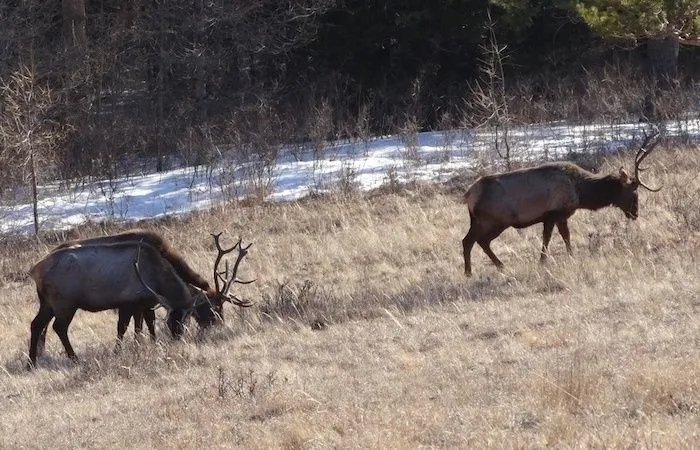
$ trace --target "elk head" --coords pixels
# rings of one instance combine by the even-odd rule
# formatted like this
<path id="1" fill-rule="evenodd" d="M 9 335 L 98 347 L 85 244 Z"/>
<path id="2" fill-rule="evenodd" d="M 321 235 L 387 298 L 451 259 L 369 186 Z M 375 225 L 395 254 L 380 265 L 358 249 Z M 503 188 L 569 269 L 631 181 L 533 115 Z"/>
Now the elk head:
<path id="1" fill-rule="evenodd" d="M 654 149 L 659 141 L 658 137 L 659 133 L 655 132 L 649 135 L 645 134 L 644 140 L 635 157 L 634 168 L 634 175 L 630 176 L 621 166 L 619 178 L 621 183 L 621 188 L 616 199 L 613 203 L 620 208 L 629 219 L 636 219 L 638 215 L 638 194 L 637 190 L 639 185 L 652 192 L 658 192 L 662 187 L 651 188 L 641 180 L 640 173 L 648 169 L 640 167 L 642 162 Z"/>
<path id="2" fill-rule="evenodd" d="M 234 295 L 229 293 L 231 287 L 234 283 L 245 284 L 253 283 L 256 280 L 244 281 L 237 279 L 237 274 L 240 264 L 247 253 L 252 244 L 243 247 L 241 238 L 231 248 L 223 248 L 220 242 L 221 232 L 212 235 L 218 253 L 214 265 L 214 291 L 208 292 L 204 295 L 206 301 L 201 303 L 201 305 L 196 307 L 194 315 L 200 326 L 205 327 L 219 321 L 223 321 L 223 306 L 226 301 L 240 307 L 250 307 L 253 303 L 238 298 Z M 228 260 L 225 261 L 224 270 L 220 270 L 219 266 L 224 256 L 237 249 L 238 253 L 234 264 L 232 270 L 229 270 Z"/>

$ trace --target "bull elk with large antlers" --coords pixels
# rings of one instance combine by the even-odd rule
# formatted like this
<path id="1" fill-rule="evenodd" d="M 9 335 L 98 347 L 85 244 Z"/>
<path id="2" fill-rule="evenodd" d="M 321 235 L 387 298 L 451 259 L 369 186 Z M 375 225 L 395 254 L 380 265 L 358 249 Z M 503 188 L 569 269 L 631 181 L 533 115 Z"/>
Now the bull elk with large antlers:
<path id="1" fill-rule="evenodd" d="M 226 302 L 242 307 L 250 307 L 251 303 L 237 298 L 228 294 L 232 282 L 247 284 L 255 281 L 243 282 L 235 278 L 238 266 L 252 244 L 239 251 L 239 256 L 232 277 L 227 274 L 227 279 L 231 278 L 231 283 L 220 288 L 219 283 L 218 266 L 223 256 L 235 249 L 236 245 L 227 251 L 221 248 L 219 240 L 222 233 L 212 234 L 216 247 L 219 252 L 215 261 L 214 272 L 215 288 L 211 288 L 209 282 L 189 266 L 181 255 L 159 234 L 152 231 L 140 229 L 132 229 L 117 234 L 69 241 L 57 246 L 53 251 L 65 248 L 93 245 L 104 245 L 125 242 L 144 242 L 158 250 L 161 254 L 173 267 L 181 279 L 187 283 L 191 294 L 198 302 L 198 307 L 193 311 L 193 315 L 200 327 L 204 328 L 224 320 L 223 307 Z M 155 313 L 152 308 L 133 309 L 120 307 L 117 334 L 118 341 L 122 340 L 132 316 L 133 316 L 136 334 L 141 334 L 144 319 L 152 339 L 155 339 Z M 43 348 L 46 329 L 41 338 L 40 348 Z"/>
<path id="2" fill-rule="evenodd" d="M 570 162 L 549 163 L 534 167 L 481 177 L 467 189 L 466 197 L 471 223 L 467 234 L 462 241 L 466 276 L 471 276 L 471 250 L 476 242 L 499 269 L 504 265 L 491 249 L 490 243 L 509 227 L 523 228 L 543 222 L 543 239 L 540 261 L 546 261 L 547 249 L 555 224 L 564 241 L 568 252 L 572 253 L 567 219 L 578 209 L 596 210 L 609 206 L 615 206 L 621 209 L 627 218 L 636 219 L 638 215 L 638 187 L 641 186 L 655 193 L 661 188 L 651 188 L 640 179 L 641 165 L 658 143 L 658 132 L 646 136 L 635 157 L 633 177 L 621 167 L 618 174 L 602 175 L 594 174 Z"/>
<path id="3" fill-rule="evenodd" d="M 123 334 L 132 315 L 139 312 L 150 311 L 159 303 L 168 310 L 167 324 L 174 337 L 178 338 L 182 334 L 186 318 L 194 311 L 196 317 L 198 310 L 203 320 L 214 320 L 216 313 L 214 305 L 229 301 L 240 306 L 250 306 L 249 302 L 242 301 L 228 294 L 232 282 L 248 283 L 235 280 L 238 267 L 250 246 L 242 247 L 240 239 L 231 249 L 222 249 L 219 243 L 219 235 L 215 235 L 215 242 L 219 252 L 214 266 L 216 290 L 205 293 L 194 288 L 183 279 L 181 274 L 161 251 L 142 240 L 86 245 L 75 243 L 54 251 L 31 268 L 30 273 L 36 284 L 40 305 L 39 311 L 31 324 L 31 336 L 29 353 L 30 367 L 35 365 L 39 347 L 49 323 L 55 317 L 53 328 L 61 340 L 69 357 L 77 359 L 66 333 L 75 313 L 79 309 L 95 312 L 110 309 L 119 309 L 118 334 Z M 218 266 L 224 254 L 230 252 L 239 247 L 239 254 L 232 273 L 219 271 Z M 155 320 L 155 314 L 147 316 L 147 320 Z M 220 287 L 219 280 L 223 281 L 224 286 Z"/>

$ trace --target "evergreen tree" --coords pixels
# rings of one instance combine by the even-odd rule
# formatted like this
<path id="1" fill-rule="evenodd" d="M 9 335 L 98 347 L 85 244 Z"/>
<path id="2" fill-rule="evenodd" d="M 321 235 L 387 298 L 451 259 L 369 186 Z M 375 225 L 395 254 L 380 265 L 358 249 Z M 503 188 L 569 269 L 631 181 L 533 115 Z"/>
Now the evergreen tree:
<path id="1" fill-rule="evenodd" d="M 595 32 L 604 37 L 625 39 L 634 42 L 646 40 L 648 61 L 651 74 L 663 78 L 672 79 L 676 77 L 679 44 L 700 45 L 698 34 L 700 30 L 700 0 L 584 0 L 575 5 L 579 14 Z"/>

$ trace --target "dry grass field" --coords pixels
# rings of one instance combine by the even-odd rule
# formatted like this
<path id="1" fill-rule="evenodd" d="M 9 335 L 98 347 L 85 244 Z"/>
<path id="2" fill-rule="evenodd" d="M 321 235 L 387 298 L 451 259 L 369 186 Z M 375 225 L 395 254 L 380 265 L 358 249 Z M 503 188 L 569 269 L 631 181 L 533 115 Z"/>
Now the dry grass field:
<path id="1" fill-rule="evenodd" d="M 435 186 L 396 194 L 269 205 L 231 205 L 223 210 L 144 225 L 157 230 L 175 244 L 200 273 L 210 274 L 214 253 L 210 231 L 224 231 L 229 243 L 238 235 L 254 244 L 241 269 L 241 278 L 258 278 L 255 284 L 239 287 L 238 294 L 257 303 L 246 311 L 226 306 L 226 326 L 200 333 L 194 323 L 183 342 L 171 342 L 160 319 L 158 343 L 136 342 L 130 329 L 123 350 L 115 354 L 116 313 L 77 313 L 69 333 L 81 363 L 69 362 L 56 335 L 50 329 L 46 353 L 35 372 L 25 371 L 30 323 L 39 306 L 27 269 L 54 245 L 5 241 L 0 248 L 0 448 L 70 447 L 185 448 L 226 447 L 263 448 L 511 448 L 515 447 L 696 448 L 700 446 L 700 156 L 698 149 L 658 150 L 646 180 L 665 184 L 661 193 L 640 192 L 640 219 L 629 222 L 618 209 L 576 213 L 570 221 L 575 255 L 569 258 L 557 233 L 551 242 L 552 259 L 544 266 L 538 265 L 541 226 L 505 232 L 492 246 L 507 266 L 499 273 L 477 246 L 473 253 L 474 278 L 464 278 L 460 241 L 468 229 L 467 211 L 459 196 Z M 633 156 L 606 159 L 600 170 L 615 171 Z M 102 233 L 97 225 L 80 230 L 81 237 Z"/>

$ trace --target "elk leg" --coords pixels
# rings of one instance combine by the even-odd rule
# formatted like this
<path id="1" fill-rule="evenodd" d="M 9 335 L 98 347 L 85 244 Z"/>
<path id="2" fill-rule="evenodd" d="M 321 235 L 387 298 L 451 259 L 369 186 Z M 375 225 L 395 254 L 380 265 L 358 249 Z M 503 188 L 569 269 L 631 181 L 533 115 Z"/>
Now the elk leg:
<path id="1" fill-rule="evenodd" d="M 473 247 L 477 240 L 477 233 L 476 228 L 472 222 L 472 224 L 466 236 L 462 239 L 463 249 L 463 253 L 465 268 L 465 276 L 472 276 L 471 265 L 471 252 Z"/>
<path id="2" fill-rule="evenodd" d="M 567 221 L 568 220 L 564 219 L 556 222 L 557 228 L 565 243 L 567 251 L 569 255 L 573 255 L 572 249 L 570 241 L 570 234 Z"/>
<path id="3" fill-rule="evenodd" d="M 143 309 L 142 317 L 144 318 L 150 334 L 151 340 L 155 342 L 156 338 L 155 329 L 155 310 L 150 308 Z"/>
<path id="4" fill-rule="evenodd" d="M 46 336 L 48 329 L 48 322 L 47 324 L 42 331 L 39 337 L 37 349 L 37 355 L 41 355 L 43 354 L 45 350 Z"/>
<path id="5" fill-rule="evenodd" d="M 555 222 L 551 220 L 547 220 L 543 222 L 543 242 L 541 252 L 540 262 L 543 263 L 547 260 L 547 252 L 549 243 L 551 239 L 552 234 Z"/>
<path id="6" fill-rule="evenodd" d="M 117 337 L 117 341 L 115 351 L 118 351 L 121 347 L 122 342 L 132 316 L 132 310 L 129 308 L 123 307 L 118 309 Z"/>
<path id="7" fill-rule="evenodd" d="M 77 357 L 68 338 L 68 328 L 76 311 L 72 311 L 64 312 L 57 314 L 53 325 L 53 329 L 59 337 L 65 349 L 67 354 L 73 361 L 77 362 Z"/>
<path id="8" fill-rule="evenodd" d="M 148 329 L 150 337 L 154 342 L 156 340 L 155 331 L 155 312 L 152 308 L 146 307 L 137 309 L 134 314 L 134 322 L 136 333 L 139 337 L 142 333 L 144 319 Z"/>
<path id="9" fill-rule="evenodd" d="M 493 230 L 484 237 L 483 237 L 477 241 L 481 247 L 486 254 L 491 260 L 498 269 L 503 269 L 504 265 L 491 249 L 490 246 L 491 241 L 500 235 L 506 228 L 498 228 Z"/>
<path id="10" fill-rule="evenodd" d="M 39 311 L 31 323 L 31 333 L 29 355 L 30 362 L 27 369 L 31 369 L 36 365 L 37 349 L 40 342 L 42 333 L 45 335 L 45 332 L 48 324 L 54 316 L 53 310 L 46 304 L 41 302 Z"/>
<path id="11" fill-rule="evenodd" d="M 44 353 L 45 349 L 46 338 L 46 334 L 48 330 L 48 326 L 50 319 L 45 325 L 39 337 L 37 349 L 36 354 L 41 355 Z M 40 290 L 37 290 L 38 297 L 39 299 L 40 305 L 45 305 L 46 303 L 43 295 Z"/>
<path id="12" fill-rule="evenodd" d="M 142 335 L 143 325 L 143 318 L 144 312 L 143 308 L 139 307 L 134 310 L 133 315 L 135 334 L 137 338 Z"/>

